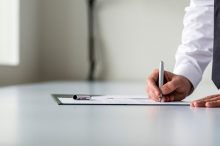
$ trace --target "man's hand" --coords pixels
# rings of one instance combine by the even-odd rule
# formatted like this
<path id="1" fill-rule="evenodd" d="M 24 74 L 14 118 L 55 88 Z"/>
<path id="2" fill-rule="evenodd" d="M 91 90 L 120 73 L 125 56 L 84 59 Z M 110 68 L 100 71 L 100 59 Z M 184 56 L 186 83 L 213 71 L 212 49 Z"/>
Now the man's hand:
<path id="1" fill-rule="evenodd" d="M 150 98 L 156 101 L 161 101 L 160 96 L 161 92 L 163 96 L 162 100 L 163 102 L 180 101 L 182 100 L 192 92 L 193 88 L 193 87 L 190 81 L 186 78 L 182 76 L 176 75 L 170 72 L 166 71 L 164 73 L 165 84 L 161 87 L 161 89 L 158 88 L 158 84 L 159 70 L 157 69 L 155 69 L 152 74 L 148 77 L 147 82 L 147 90 L 149 97 Z M 220 95 L 219 98 L 220 100 Z"/>
<path id="2" fill-rule="evenodd" d="M 215 94 L 217 95 L 213 95 L 202 98 L 203 99 L 196 100 L 191 103 L 191 107 L 211 107 L 209 108 L 216 107 L 220 107 L 220 94 Z"/>

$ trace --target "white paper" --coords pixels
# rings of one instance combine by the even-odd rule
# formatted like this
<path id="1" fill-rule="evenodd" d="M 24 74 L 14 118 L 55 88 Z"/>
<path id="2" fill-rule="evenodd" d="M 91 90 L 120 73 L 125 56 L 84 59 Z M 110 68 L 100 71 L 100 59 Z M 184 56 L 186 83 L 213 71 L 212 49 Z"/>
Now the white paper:
<path id="1" fill-rule="evenodd" d="M 107 105 L 186 105 L 184 106 L 190 105 L 190 102 L 186 101 L 174 102 L 156 102 L 150 99 L 145 96 L 135 96 L 127 95 L 129 96 L 121 95 L 106 95 L 104 96 L 92 96 L 90 100 L 75 100 L 72 98 L 63 96 L 57 97 L 61 104 L 65 105 L 78 104 L 82 104 Z"/>

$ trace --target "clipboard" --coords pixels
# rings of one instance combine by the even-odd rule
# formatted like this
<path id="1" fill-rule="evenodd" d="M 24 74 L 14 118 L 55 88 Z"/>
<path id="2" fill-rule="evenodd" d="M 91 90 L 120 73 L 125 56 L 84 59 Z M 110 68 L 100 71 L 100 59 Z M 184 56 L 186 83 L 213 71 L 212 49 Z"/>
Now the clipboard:
<path id="1" fill-rule="evenodd" d="M 143 95 L 88 95 L 86 96 L 91 96 L 91 99 L 81 100 L 76 100 L 73 98 L 75 94 L 52 94 L 52 95 L 59 106 L 60 105 L 130 105 L 149 106 L 189 106 L 191 102 L 187 101 L 171 102 L 156 102 L 148 98 L 147 96 Z M 82 95 L 83 94 L 76 94 L 78 95 Z"/>

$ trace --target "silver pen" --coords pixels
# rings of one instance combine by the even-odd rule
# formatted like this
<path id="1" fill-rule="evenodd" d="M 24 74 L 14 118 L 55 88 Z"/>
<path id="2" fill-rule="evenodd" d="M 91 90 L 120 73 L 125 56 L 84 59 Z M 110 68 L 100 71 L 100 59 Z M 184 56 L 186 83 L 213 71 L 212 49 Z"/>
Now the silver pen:
<path id="1" fill-rule="evenodd" d="M 76 94 L 78 95 L 73 95 L 73 99 L 76 100 L 90 100 L 92 96 L 90 95 L 86 95 Z"/>
<path id="2" fill-rule="evenodd" d="M 96 95 L 82 94 L 74 94 L 73 97 L 74 100 L 92 100 L 92 98 L 101 97 L 105 95 Z"/>
<path id="3" fill-rule="evenodd" d="M 162 86 L 163 86 L 164 82 L 164 62 L 162 61 L 160 61 L 159 72 L 159 83 L 158 83 L 160 90 Z M 160 100 L 161 100 L 163 96 L 161 91 L 159 92 L 161 92 L 160 96 Z"/>

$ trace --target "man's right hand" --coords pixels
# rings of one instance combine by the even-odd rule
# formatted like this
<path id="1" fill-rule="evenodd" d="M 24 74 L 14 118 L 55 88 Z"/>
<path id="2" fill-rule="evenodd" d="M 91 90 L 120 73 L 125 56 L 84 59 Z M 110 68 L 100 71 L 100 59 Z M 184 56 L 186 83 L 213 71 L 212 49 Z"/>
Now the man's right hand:
<path id="1" fill-rule="evenodd" d="M 156 68 L 148 78 L 147 81 L 147 92 L 150 98 L 155 101 L 171 102 L 174 101 L 181 101 L 193 91 L 193 87 L 190 81 L 185 77 L 178 75 L 176 75 L 170 72 L 166 71 L 164 73 L 165 84 L 159 90 L 158 86 L 159 70 L 157 69 Z M 161 92 L 163 96 L 162 99 L 160 98 Z"/>

